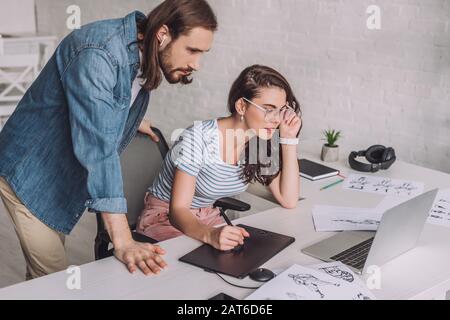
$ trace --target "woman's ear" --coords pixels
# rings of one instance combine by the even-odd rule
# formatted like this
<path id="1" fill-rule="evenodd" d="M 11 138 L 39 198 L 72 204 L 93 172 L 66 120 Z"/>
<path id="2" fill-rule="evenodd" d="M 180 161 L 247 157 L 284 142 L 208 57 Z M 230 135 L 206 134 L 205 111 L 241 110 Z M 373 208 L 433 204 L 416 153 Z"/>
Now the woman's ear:
<path id="1" fill-rule="evenodd" d="M 245 115 L 246 110 L 247 106 L 243 98 L 241 98 L 237 100 L 235 104 L 235 108 L 238 114 L 241 115 Z"/>

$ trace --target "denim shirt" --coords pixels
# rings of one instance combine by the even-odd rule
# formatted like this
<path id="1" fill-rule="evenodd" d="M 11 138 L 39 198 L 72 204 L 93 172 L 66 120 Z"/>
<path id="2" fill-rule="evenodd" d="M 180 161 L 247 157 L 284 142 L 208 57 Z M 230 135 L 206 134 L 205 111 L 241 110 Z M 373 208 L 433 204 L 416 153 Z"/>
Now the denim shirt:
<path id="1" fill-rule="evenodd" d="M 148 106 L 149 93 L 142 90 L 130 108 L 132 83 L 139 69 L 139 50 L 137 44 L 137 19 L 145 19 L 145 14 L 136 11 L 123 18 L 95 22 L 82 27 L 64 38 L 52 57 L 22 99 L 0 134 L 0 175 L 7 181 L 18 197 L 31 213 L 54 230 L 67 234 L 71 231 L 85 210 L 115 213 L 127 213 L 127 207 L 124 195 L 119 155 L 134 136 Z"/>

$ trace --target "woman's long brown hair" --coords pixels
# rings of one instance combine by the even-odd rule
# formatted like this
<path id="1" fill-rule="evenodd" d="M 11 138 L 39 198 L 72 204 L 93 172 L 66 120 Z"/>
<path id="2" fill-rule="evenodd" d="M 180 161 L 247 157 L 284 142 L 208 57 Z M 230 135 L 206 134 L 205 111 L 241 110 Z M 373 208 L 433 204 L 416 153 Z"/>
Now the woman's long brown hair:
<path id="1" fill-rule="evenodd" d="M 295 112 L 300 115 L 300 106 L 288 82 L 285 77 L 275 70 L 269 67 L 260 65 L 253 65 L 242 71 L 231 87 L 228 99 L 228 106 L 230 113 L 234 115 L 237 113 L 236 108 L 236 103 L 239 99 L 244 98 L 251 100 L 258 97 L 262 89 L 272 87 L 278 87 L 285 91 L 288 103 L 295 108 Z M 246 143 L 244 154 L 241 158 L 242 172 L 241 178 L 247 183 L 258 182 L 267 186 L 278 176 L 282 168 L 282 153 L 278 143 L 273 143 L 273 141 L 263 142 L 260 138 L 256 137 L 257 141 L 250 141 Z M 279 169 L 273 174 L 265 175 L 262 169 L 274 166 L 273 160 L 280 162 L 274 165 Z M 249 153 L 256 150 L 250 150 L 250 143 L 256 143 L 257 156 Z M 262 164 L 262 157 L 267 157 L 272 160 Z M 278 151 L 278 157 L 271 157 Z M 267 146 L 266 150 L 261 150 L 262 146 Z M 256 158 L 256 163 L 250 160 Z"/>
<path id="2" fill-rule="evenodd" d="M 157 88 L 161 83 L 163 76 L 161 71 L 158 51 L 159 47 L 159 43 L 156 35 L 159 29 L 164 25 L 168 26 L 172 41 L 176 40 L 179 36 L 188 34 L 193 28 L 200 27 L 213 31 L 217 31 L 217 20 L 215 15 L 208 3 L 204 0 L 166 0 L 149 13 L 146 19 L 138 22 L 138 32 L 144 34 L 144 40 L 140 43 L 143 48 L 143 59 L 141 67 L 142 75 L 140 77 L 144 79 L 143 88 L 149 91 Z M 186 84 L 190 82 L 185 80 Z"/>

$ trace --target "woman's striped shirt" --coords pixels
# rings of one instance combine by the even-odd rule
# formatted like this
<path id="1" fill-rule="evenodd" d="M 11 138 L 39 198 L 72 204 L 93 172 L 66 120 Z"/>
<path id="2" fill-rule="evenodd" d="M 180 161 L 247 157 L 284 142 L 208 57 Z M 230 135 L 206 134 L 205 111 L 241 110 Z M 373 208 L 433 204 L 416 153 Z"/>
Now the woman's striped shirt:
<path id="1" fill-rule="evenodd" d="M 195 194 L 190 208 L 204 208 L 212 206 L 214 202 L 220 198 L 234 196 L 243 192 L 247 189 L 247 185 L 240 177 L 241 171 L 241 167 L 228 164 L 223 161 L 220 156 L 219 131 L 217 119 L 197 122 L 182 133 L 166 156 L 164 163 L 160 172 L 153 184 L 149 189 L 150 193 L 161 200 L 169 202 L 176 168 L 196 178 Z"/>

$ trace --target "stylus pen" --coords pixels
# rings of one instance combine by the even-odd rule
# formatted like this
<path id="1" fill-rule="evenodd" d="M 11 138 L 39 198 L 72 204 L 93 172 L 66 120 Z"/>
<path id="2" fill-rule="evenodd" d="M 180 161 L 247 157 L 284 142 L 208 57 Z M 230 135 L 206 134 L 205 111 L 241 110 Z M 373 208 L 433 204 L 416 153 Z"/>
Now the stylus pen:
<path id="1" fill-rule="evenodd" d="M 320 189 L 321 191 L 327 189 L 340 183 L 346 180 L 342 179 L 340 180 L 339 180 L 333 183 L 323 187 L 323 188 Z"/>
<path id="2" fill-rule="evenodd" d="M 229 226 L 233 226 L 233 225 L 226 214 L 224 213 L 222 213 L 222 215 L 224 219 Z"/>
<path id="3" fill-rule="evenodd" d="M 221 208 L 220 210 L 221 214 L 226 222 L 229 226 L 234 226 L 231 222 L 227 215 L 222 210 Z M 240 249 L 238 250 L 242 249 L 242 246 L 244 245 L 239 245 L 232 250 Z"/>

